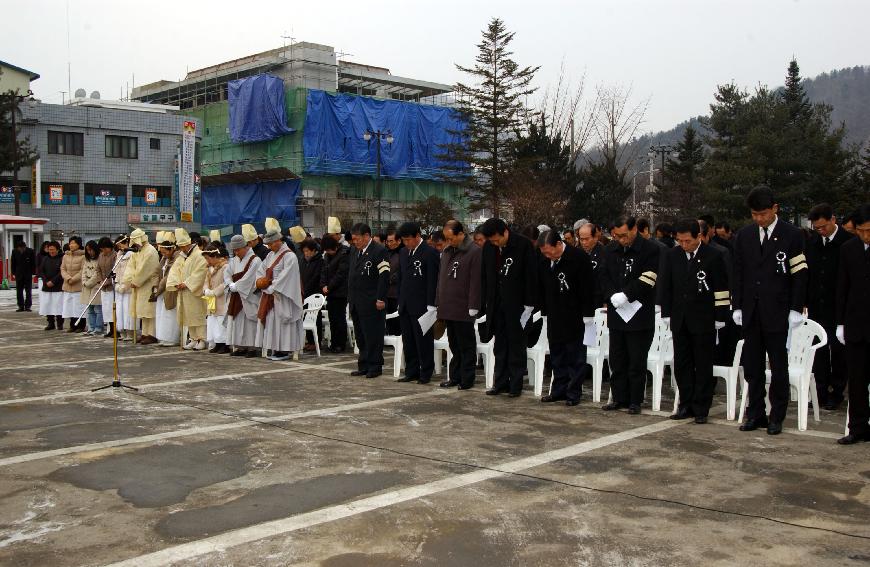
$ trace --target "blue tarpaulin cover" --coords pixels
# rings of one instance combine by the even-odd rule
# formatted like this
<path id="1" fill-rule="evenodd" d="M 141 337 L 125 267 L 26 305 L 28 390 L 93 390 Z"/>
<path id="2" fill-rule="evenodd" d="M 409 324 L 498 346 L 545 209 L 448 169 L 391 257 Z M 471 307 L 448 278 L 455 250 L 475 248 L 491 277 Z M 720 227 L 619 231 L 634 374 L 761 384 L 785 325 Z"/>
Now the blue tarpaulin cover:
<path id="1" fill-rule="evenodd" d="M 363 137 L 366 130 L 390 132 L 394 139 L 392 144 L 381 141 L 381 174 L 386 177 L 401 178 L 438 179 L 449 173 L 442 168 L 446 163 L 442 158 L 445 144 L 458 142 L 459 136 L 456 132 L 464 130 L 463 123 L 454 109 L 392 100 L 382 100 L 347 94 L 332 94 L 317 90 L 308 90 L 307 107 L 303 139 L 304 171 L 311 174 L 356 175 L 374 175 L 376 170 L 376 139 L 366 142 Z"/>
<path id="2" fill-rule="evenodd" d="M 262 74 L 228 82 L 228 86 L 230 139 L 235 143 L 267 141 L 295 131 L 293 128 L 288 127 L 285 107 L 284 86 L 282 79 L 270 75 Z"/>
<path id="3" fill-rule="evenodd" d="M 208 187 L 202 189 L 202 224 L 208 226 L 250 224 L 262 224 L 266 217 L 272 217 L 282 221 L 282 226 L 288 227 L 297 223 L 296 203 L 300 192 L 301 179 Z"/>

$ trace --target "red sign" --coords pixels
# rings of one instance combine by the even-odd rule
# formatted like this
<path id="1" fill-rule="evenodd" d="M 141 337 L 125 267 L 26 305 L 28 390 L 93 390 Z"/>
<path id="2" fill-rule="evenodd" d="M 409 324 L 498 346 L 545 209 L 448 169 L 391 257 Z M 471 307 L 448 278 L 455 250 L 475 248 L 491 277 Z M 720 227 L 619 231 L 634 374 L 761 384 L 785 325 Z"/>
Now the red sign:
<path id="1" fill-rule="evenodd" d="M 147 205 L 157 205 L 157 189 L 147 188 L 145 190 L 145 201 Z"/>
<path id="2" fill-rule="evenodd" d="M 49 185 L 49 201 L 53 203 L 61 203 L 63 200 L 63 185 Z"/>

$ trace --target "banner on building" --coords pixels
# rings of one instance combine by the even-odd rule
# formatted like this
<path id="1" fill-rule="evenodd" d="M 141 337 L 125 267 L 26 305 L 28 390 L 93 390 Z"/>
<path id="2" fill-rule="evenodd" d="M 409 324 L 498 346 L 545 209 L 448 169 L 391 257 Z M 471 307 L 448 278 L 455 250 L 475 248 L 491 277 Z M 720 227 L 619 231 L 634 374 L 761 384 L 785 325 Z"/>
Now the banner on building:
<path id="1" fill-rule="evenodd" d="M 157 205 L 157 190 L 152 188 L 145 188 L 145 203 L 150 206 Z"/>
<path id="2" fill-rule="evenodd" d="M 14 203 L 14 189 L 11 185 L 7 186 L 3 185 L 5 186 L 0 186 L 0 203 Z"/>
<path id="3" fill-rule="evenodd" d="M 102 206 L 115 206 L 117 199 L 111 190 L 103 189 L 98 190 L 94 197 L 95 205 Z"/>
<path id="4" fill-rule="evenodd" d="M 38 209 L 42 208 L 41 189 L 41 160 L 37 159 L 31 167 L 31 184 L 30 188 L 31 192 L 31 207 Z"/>
<path id="5" fill-rule="evenodd" d="M 49 201 L 52 203 L 63 203 L 63 185 L 49 185 Z"/>
<path id="6" fill-rule="evenodd" d="M 184 121 L 183 126 L 181 153 L 181 164 L 180 185 L 179 189 L 180 197 L 179 207 L 180 217 L 182 222 L 193 222 L 194 200 L 194 168 L 196 123 L 193 121 Z"/>

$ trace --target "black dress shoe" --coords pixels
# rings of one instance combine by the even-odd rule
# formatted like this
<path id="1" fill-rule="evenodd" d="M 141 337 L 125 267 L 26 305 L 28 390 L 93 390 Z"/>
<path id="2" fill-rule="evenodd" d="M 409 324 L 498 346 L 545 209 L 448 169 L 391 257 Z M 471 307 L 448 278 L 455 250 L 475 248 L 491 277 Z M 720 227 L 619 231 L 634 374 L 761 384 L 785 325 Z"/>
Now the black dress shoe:
<path id="1" fill-rule="evenodd" d="M 848 445 L 855 444 L 859 442 L 865 442 L 870 441 L 870 434 L 850 434 L 836 440 L 839 445 Z"/>
<path id="2" fill-rule="evenodd" d="M 521 396 L 521 392 L 511 392 L 507 395 L 511 398 L 516 398 Z"/>
<path id="3" fill-rule="evenodd" d="M 439 385 L 439 387 L 444 388 L 449 388 L 459 386 L 459 383 L 448 380 L 444 381 L 442 381 Z"/>
<path id="4" fill-rule="evenodd" d="M 16 312 L 24 312 L 25 310 L 24 308 L 20 307 L 17 310 L 16 308 Z"/>
<path id="5" fill-rule="evenodd" d="M 616 402 L 611 402 L 601 407 L 603 408 L 600 408 L 605 411 L 613 411 L 617 410 L 622 409 L 625 407 L 624 405 Z"/>
<path id="6" fill-rule="evenodd" d="M 427 384 L 429 384 L 431 380 L 429 379 L 423 380 L 418 378 L 417 383 L 422 385 Z"/>
<path id="7" fill-rule="evenodd" d="M 628 408 L 628 413 L 632 415 L 637 415 L 641 413 L 641 409 L 639 405 L 635 404 L 630 404 Z"/>
<path id="8" fill-rule="evenodd" d="M 253 349 L 249 349 L 245 354 L 246 359 L 247 358 L 253 358 L 258 357 L 260 353 L 257 350 Z"/>
<path id="9" fill-rule="evenodd" d="M 781 433 L 783 429 L 781 422 L 770 422 L 767 427 L 767 435 L 777 435 Z"/>
<path id="10" fill-rule="evenodd" d="M 373 371 L 367 373 L 366 376 L 367 379 L 370 379 L 378 377 L 382 375 L 382 371 Z"/>
<path id="11" fill-rule="evenodd" d="M 567 400 L 566 402 L 566 406 L 572 407 L 577 405 L 581 402 L 578 400 Z"/>
<path id="12" fill-rule="evenodd" d="M 363 376 L 367 374 L 367 371 L 359 370 L 355 370 L 357 371 L 353 371 L 349 374 L 352 376 Z"/>
<path id="13" fill-rule="evenodd" d="M 474 385 L 475 384 L 466 385 L 460 384 L 457 389 L 460 390 L 466 390 L 471 389 Z"/>
<path id="14" fill-rule="evenodd" d="M 404 377 L 397 379 L 396 382 L 400 382 L 405 383 L 415 381 L 418 379 L 412 377 L 404 376 Z"/>
<path id="15" fill-rule="evenodd" d="M 237 350 L 231 352 L 229 356 L 234 356 L 238 357 L 240 356 L 244 356 L 248 353 L 246 349 L 235 349 Z"/>
<path id="16" fill-rule="evenodd" d="M 708 420 L 707 416 L 696 416 L 694 419 L 694 423 L 697 424 L 705 424 L 709 421 Z"/>
<path id="17" fill-rule="evenodd" d="M 551 395 L 545 395 L 539 400 L 543 403 L 550 403 L 559 401 L 561 400 Z"/>
<path id="18" fill-rule="evenodd" d="M 691 417 L 691 413 L 688 408 L 678 408 L 677 412 L 669 416 L 669 419 L 674 420 L 682 420 L 687 419 Z"/>
<path id="19" fill-rule="evenodd" d="M 739 428 L 740 431 L 753 431 L 760 428 L 767 427 L 768 423 L 766 419 L 747 419 Z"/>
<path id="20" fill-rule="evenodd" d="M 493 389 L 486 390 L 485 394 L 488 395 L 493 396 L 498 395 L 504 392 L 504 390 L 495 388 L 491 388 Z"/>

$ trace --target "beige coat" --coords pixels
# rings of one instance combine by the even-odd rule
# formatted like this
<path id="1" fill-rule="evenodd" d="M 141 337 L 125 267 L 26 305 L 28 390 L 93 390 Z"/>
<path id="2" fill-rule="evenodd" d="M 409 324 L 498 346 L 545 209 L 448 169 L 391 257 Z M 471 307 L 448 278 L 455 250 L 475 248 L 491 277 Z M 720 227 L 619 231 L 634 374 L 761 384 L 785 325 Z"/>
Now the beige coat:
<path id="1" fill-rule="evenodd" d="M 63 279 L 62 291 L 67 292 L 81 292 L 82 288 L 82 279 L 81 275 L 85 258 L 85 253 L 83 249 L 73 251 L 67 251 L 64 255 L 61 264 L 61 275 Z"/>
<path id="2" fill-rule="evenodd" d="M 83 306 L 88 304 L 89 302 L 93 305 L 101 305 L 101 294 L 97 292 L 103 280 L 97 259 L 91 260 L 86 258 L 82 270 L 82 290 L 80 300 Z"/>
<path id="3" fill-rule="evenodd" d="M 130 291 L 129 285 L 126 281 L 126 274 L 132 258 L 134 254 L 126 250 L 116 252 L 116 261 L 118 262 L 115 268 L 116 278 L 116 293 L 129 293 Z M 120 261 L 117 260 L 117 255 L 120 255 Z"/>
<path id="4" fill-rule="evenodd" d="M 227 260 L 222 260 L 220 264 L 214 267 L 209 267 L 209 273 L 206 288 L 214 291 L 215 305 L 215 312 L 212 314 L 222 317 L 226 315 L 226 298 L 224 277 L 224 273 L 227 267 Z"/>
<path id="5" fill-rule="evenodd" d="M 207 307 L 203 295 L 204 288 L 208 273 L 208 266 L 206 261 L 198 247 L 193 246 L 183 264 L 180 276 L 181 281 L 185 284 L 186 288 L 180 291 L 178 298 L 178 320 L 180 325 L 189 327 L 206 326 Z M 167 290 L 171 286 L 167 285 Z"/>
<path id="6" fill-rule="evenodd" d="M 135 305 L 131 302 L 131 312 L 138 318 L 154 318 L 156 314 L 156 304 L 149 301 L 151 295 L 158 283 L 160 271 L 159 256 L 156 250 L 150 243 L 146 243 L 138 252 L 133 254 L 125 272 L 124 277 L 133 294 Z"/>

